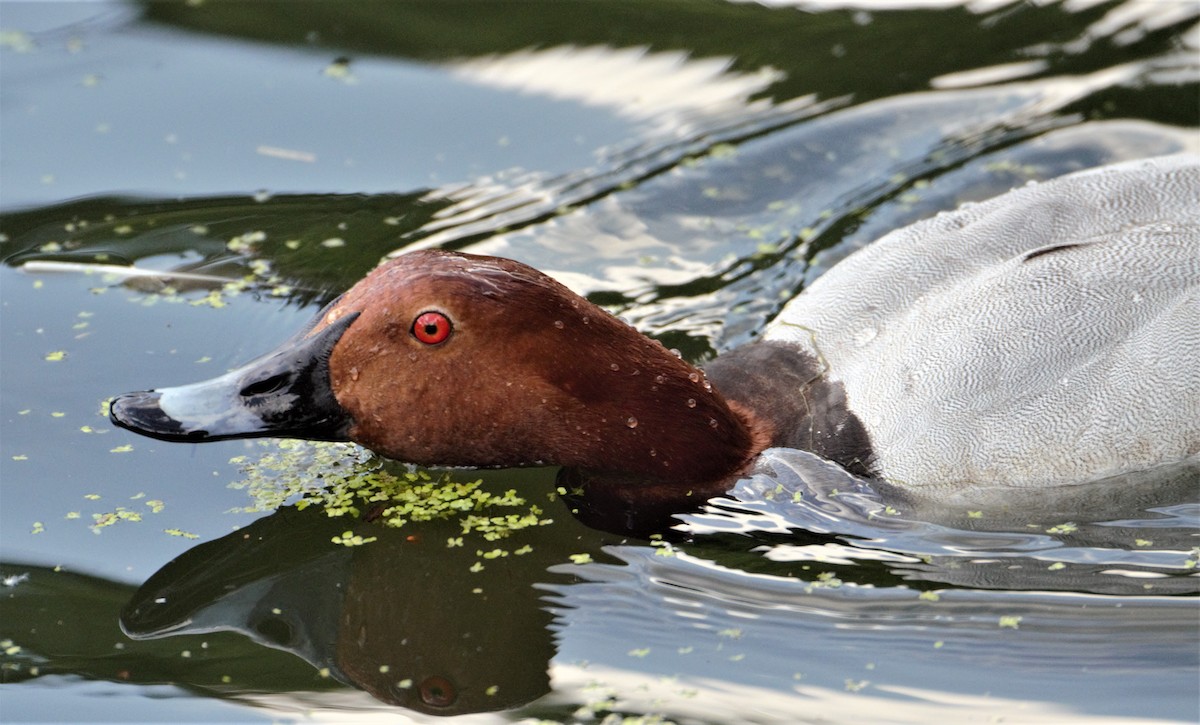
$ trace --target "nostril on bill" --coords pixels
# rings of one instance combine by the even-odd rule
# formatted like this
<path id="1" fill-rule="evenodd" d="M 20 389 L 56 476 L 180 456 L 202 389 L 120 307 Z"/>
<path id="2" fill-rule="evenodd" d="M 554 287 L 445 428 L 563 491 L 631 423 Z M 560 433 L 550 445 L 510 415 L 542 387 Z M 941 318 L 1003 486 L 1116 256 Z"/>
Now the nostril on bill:
<path id="1" fill-rule="evenodd" d="M 286 373 L 281 373 L 250 384 L 243 388 L 238 394 L 243 397 L 250 397 L 275 392 L 283 388 L 290 381 L 290 376 Z"/>

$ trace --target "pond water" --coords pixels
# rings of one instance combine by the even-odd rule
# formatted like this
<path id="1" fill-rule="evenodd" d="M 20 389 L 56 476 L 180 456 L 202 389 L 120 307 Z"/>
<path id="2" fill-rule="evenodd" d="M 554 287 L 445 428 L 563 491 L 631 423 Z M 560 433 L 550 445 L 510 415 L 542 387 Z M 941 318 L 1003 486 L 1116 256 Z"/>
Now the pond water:
<path id="1" fill-rule="evenodd" d="M 5 721 L 597 721 L 627 717 L 678 722 L 1196 722 L 1200 665 L 1200 473 L 1187 468 L 1051 496 L 936 503 L 899 500 L 807 454 L 775 449 L 726 496 L 662 525 L 625 529 L 580 513 L 551 470 L 425 472 L 375 460 L 352 446 L 264 440 L 191 445 L 159 443 L 109 426 L 105 401 L 119 392 L 207 379 L 273 348 L 391 251 L 436 246 L 509 256 L 535 265 L 697 362 L 752 338 L 787 300 L 848 253 L 895 227 L 1015 186 L 1108 162 L 1200 148 L 1200 9 L 1195 2 L 862 2 L 324 3 L 24 3 L 0 2 L 0 577 L 0 711 Z M 349 488 L 409 496 L 408 509 L 363 505 L 333 517 Z"/>

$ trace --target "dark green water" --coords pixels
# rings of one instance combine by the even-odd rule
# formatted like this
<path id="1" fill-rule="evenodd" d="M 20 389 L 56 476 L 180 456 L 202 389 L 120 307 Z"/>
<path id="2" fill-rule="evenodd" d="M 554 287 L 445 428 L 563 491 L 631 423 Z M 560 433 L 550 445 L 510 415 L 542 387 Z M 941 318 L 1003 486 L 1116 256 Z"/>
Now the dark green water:
<path id="1" fill-rule="evenodd" d="M 395 528 L 265 500 L 284 477 L 310 484 L 358 459 L 349 448 L 317 463 L 269 442 L 168 445 L 110 428 L 101 406 L 114 393 L 208 378 L 270 349 L 392 251 L 434 245 L 513 257 L 541 268 L 695 360 L 751 339 L 788 299 L 847 253 L 898 226 L 1026 182 L 1108 162 L 1200 147 L 1199 8 L 1192 2 L 1025 4 L 879 10 L 864 2 L 797 7 L 710 2 L 478 3 L 25 3 L 0 1 L 0 644 L 0 716 L 6 721 L 352 721 L 482 713 L 501 721 L 642 716 L 680 722 L 1196 722 L 1200 640 L 1196 476 L 1189 470 L 1128 496 L 1121 490 L 972 511 L 904 510 L 880 520 L 878 499 L 806 457 L 782 452 L 734 494 L 654 541 L 596 530 L 573 517 L 549 470 L 450 473 L 497 495 L 513 488 L 524 502 L 490 509 L 493 515 L 539 510 L 541 523 L 493 541 L 451 518 Z M 113 272 L 129 265 L 172 272 L 169 278 Z M 233 487 L 257 461 L 256 489 Z M 345 531 L 376 541 L 344 547 Z"/>

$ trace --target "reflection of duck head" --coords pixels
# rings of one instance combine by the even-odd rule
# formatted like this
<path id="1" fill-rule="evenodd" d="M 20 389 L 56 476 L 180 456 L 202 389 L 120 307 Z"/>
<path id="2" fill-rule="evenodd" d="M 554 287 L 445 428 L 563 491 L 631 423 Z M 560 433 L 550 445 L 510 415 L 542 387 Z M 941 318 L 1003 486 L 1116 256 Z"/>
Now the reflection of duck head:
<path id="1" fill-rule="evenodd" d="M 398 530 L 360 523 L 361 533 L 377 539 L 361 546 L 345 547 L 329 543 L 349 525 L 316 510 L 283 509 L 237 532 L 194 548 L 162 568 L 142 586 L 122 613 L 122 627 L 135 639 L 224 630 L 240 631 L 260 644 L 288 651 L 384 701 L 437 716 L 507 709 L 535 699 L 549 691 L 548 665 L 554 651 L 549 614 L 534 584 L 546 581 L 548 563 L 561 561 L 561 547 L 536 540 L 561 527 L 537 527 L 504 540 L 504 548 L 530 546 L 529 554 L 499 557 L 471 570 L 479 557 L 474 546 L 446 547 L 447 538 L 461 534 L 457 521 L 434 521 Z"/>
<path id="2" fill-rule="evenodd" d="M 419 464 L 500 467 L 552 463 L 580 472 L 588 493 L 629 507 L 718 493 L 769 445 L 807 449 L 851 469 L 909 486 L 953 489 L 981 480 L 994 485 L 1045 487 L 1087 481 L 1182 460 L 1200 453 L 1200 342 L 1194 334 L 1200 269 L 1200 159 L 1182 156 L 1091 171 L 1027 188 L 900 230 L 846 259 L 788 305 L 759 341 L 725 354 L 701 371 L 553 280 L 517 261 L 441 251 L 414 251 L 382 265 L 324 310 L 309 329 L 266 358 L 207 383 L 117 397 L 110 408 L 115 423 L 144 434 L 183 442 L 270 434 L 353 440 L 387 456 Z"/>
<path id="3" fill-rule="evenodd" d="M 482 569 L 473 573 L 469 568 L 479 557 L 474 549 L 447 548 L 444 533 L 455 534 L 448 527 L 444 532 L 424 531 L 418 540 L 405 540 L 402 559 L 392 556 L 396 551 L 370 544 L 359 548 L 339 620 L 336 653 L 337 666 L 350 681 L 382 700 L 433 714 L 454 714 L 505 709 L 536 699 L 550 690 L 548 667 L 554 652 L 549 614 L 534 584 L 547 578 L 545 554 L 557 552 L 558 547 L 542 547 L 543 555 L 510 556 L 489 560 Z M 409 568 L 403 577 L 395 577 L 396 568 Z"/>

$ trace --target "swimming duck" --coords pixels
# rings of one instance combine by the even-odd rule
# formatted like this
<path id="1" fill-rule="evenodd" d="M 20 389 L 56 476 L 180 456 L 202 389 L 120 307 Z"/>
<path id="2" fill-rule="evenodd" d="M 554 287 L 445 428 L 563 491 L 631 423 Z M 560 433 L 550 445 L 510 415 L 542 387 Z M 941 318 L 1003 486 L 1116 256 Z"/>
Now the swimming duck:
<path id="1" fill-rule="evenodd" d="M 355 441 L 387 457 L 424 465 L 488 467 L 559 465 L 612 496 L 628 501 L 719 494 L 769 446 L 809 449 L 855 473 L 911 488 L 990 486 L 1043 487 L 1080 483 L 1200 457 L 1200 155 L 1178 155 L 1099 168 L 1028 186 L 894 232 L 846 258 L 789 303 L 756 341 L 721 355 L 701 370 L 537 270 L 512 260 L 439 250 L 409 252 L 380 266 L 322 311 L 309 326 L 271 354 L 209 382 L 117 396 L 110 408 L 114 424 L 164 440 L 204 441 L 265 435 Z"/>

